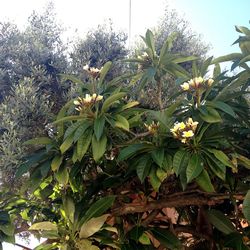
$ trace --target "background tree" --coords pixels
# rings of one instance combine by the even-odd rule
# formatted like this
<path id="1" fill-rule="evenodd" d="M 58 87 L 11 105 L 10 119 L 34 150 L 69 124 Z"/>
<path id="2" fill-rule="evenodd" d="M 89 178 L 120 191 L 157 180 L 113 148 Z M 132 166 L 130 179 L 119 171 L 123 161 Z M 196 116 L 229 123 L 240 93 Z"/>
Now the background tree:
<path id="1" fill-rule="evenodd" d="M 155 50 L 158 55 L 160 54 L 160 50 L 163 46 L 166 39 L 170 37 L 171 33 L 173 38 L 170 45 L 170 52 L 184 56 L 194 56 L 198 58 L 200 62 L 205 60 L 210 47 L 207 43 L 203 41 L 201 36 L 191 29 L 189 22 L 182 17 L 180 15 L 176 10 L 172 9 L 166 4 L 164 15 L 160 19 L 157 26 L 152 28 L 153 33 L 155 38 Z M 146 87 L 139 95 L 140 101 L 144 103 L 152 108 L 157 106 L 157 97 L 155 96 L 158 90 L 154 87 L 154 83 Z M 175 82 L 176 78 L 175 78 L 169 74 L 165 76 L 165 82 L 163 85 L 163 95 L 165 98 L 162 102 L 166 102 L 169 97 L 173 95 L 176 91 L 178 87 Z M 144 45 L 139 43 L 136 50 L 135 55 L 137 56 L 141 56 L 145 50 Z M 192 62 L 185 62 L 181 64 L 185 70 L 190 71 L 192 67 Z"/>
<path id="2" fill-rule="evenodd" d="M 83 75 L 83 65 L 89 65 L 90 67 L 101 68 L 106 62 L 111 61 L 113 62 L 113 66 L 109 74 L 110 78 L 116 76 L 123 71 L 124 65 L 119 62 L 120 60 L 125 58 L 128 54 L 128 50 L 126 48 L 127 35 L 123 32 L 118 32 L 113 30 L 113 27 L 111 22 L 104 24 L 99 26 L 95 29 L 88 32 L 85 38 L 79 40 L 74 44 L 73 51 L 70 55 L 72 62 L 72 72 L 78 75 Z"/>

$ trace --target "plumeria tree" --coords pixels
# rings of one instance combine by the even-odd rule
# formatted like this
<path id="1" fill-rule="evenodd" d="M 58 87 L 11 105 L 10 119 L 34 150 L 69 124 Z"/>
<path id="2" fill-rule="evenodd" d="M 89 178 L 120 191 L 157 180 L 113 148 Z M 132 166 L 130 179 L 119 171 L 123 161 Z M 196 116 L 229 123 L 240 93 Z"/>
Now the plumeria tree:
<path id="1" fill-rule="evenodd" d="M 181 57 L 169 51 L 170 39 L 167 40 L 159 53 L 155 51 L 153 33 L 148 31 L 143 39 L 147 47 L 144 55 L 130 60 L 139 70 L 132 75 L 124 75 L 109 81 L 105 80 L 112 63 L 108 61 L 100 70 L 88 66 L 84 67 L 89 78 L 87 83 L 81 85 L 77 97 L 69 101 L 59 112 L 55 121 L 49 125 L 47 137 L 33 138 L 25 143 L 25 147 L 30 147 L 29 154 L 25 156 L 16 173 L 16 178 L 28 178 L 19 195 L 1 193 L 2 197 L 0 204 L 0 221 L 1 241 L 14 242 L 14 235 L 24 231 L 47 239 L 34 249 L 78 249 L 82 250 L 117 249 L 249 249 L 250 239 L 248 223 L 250 216 L 249 170 L 250 166 L 249 153 L 249 102 L 247 98 L 250 74 L 247 62 L 250 56 L 245 51 L 237 55 L 214 59 L 209 57 L 201 66 L 194 57 Z M 141 92 L 146 84 L 154 84 L 157 88 L 157 109 L 142 108 L 135 98 L 133 84 L 137 81 L 141 87 L 137 90 Z M 176 101 L 162 102 L 162 87 L 166 80 L 166 74 L 178 77 L 178 92 L 171 98 Z M 241 67 L 240 73 L 231 77 L 220 71 L 218 63 L 233 57 L 234 61 L 233 65 Z M 248 37 L 250 32 L 247 28 L 236 27 L 245 37 L 244 48 L 250 44 Z M 188 72 L 179 64 L 191 60 L 193 67 L 192 72 Z M 123 80 L 130 81 L 130 86 L 124 87 Z M 214 72 L 208 71 L 209 65 L 214 65 Z"/>

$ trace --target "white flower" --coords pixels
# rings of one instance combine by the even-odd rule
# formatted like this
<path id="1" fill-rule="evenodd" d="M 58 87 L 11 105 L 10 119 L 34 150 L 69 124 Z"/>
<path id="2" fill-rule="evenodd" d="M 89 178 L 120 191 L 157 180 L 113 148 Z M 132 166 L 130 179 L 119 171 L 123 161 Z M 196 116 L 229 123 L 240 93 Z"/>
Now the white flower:
<path id="1" fill-rule="evenodd" d="M 184 82 L 181 86 L 181 88 L 185 91 L 189 90 L 190 87 L 188 83 L 186 82 Z"/>

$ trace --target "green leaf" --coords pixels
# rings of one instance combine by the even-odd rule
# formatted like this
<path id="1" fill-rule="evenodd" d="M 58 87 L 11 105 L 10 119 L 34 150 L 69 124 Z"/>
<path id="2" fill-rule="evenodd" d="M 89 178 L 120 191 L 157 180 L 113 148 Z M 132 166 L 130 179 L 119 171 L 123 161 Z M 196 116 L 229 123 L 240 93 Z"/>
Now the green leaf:
<path id="1" fill-rule="evenodd" d="M 161 169 L 163 164 L 164 158 L 164 149 L 162 148 L 158 148 L 160 149 L 157 149 L 151 152 L 151 154 L 152 158 L 157 165 L 158 165 Z"/>
<path id="2" fill-rule="evenodd" d="M 83 135 L 87 128 L 88 129 L 90 127 L 91 123 L 87 121 L 84 121 L 80 127 L 78 127 L 74 134 L 74 139 L 73 137 L 74 142 L 75 142 Z"/>
<path id="3" fill-rule="evenodd" d="M 142 144 L 134 144 L 130 145 L 127 147 L 123 148 L 120 152 L 119 156 L 118 157 L 118 161 L 123 161 L 127 159 L 140 152 L 145 152 L 149 151 L 152 147 L 152 145 L 144 143 L 140 143 Z"/>
<path id="4" fill-rule="evenodd" d="M 100 116 L 96 118 L 94 122 L 94 132 L 97 140 L 99 141 L 103 133 L 105 122 L 105 118 L 104 116 Z"/>
<path id="5" fill-rule="evenodd" d="M 107 141 L 107 136 L 105 135 L 103 135 L 99 141 L 96 138 L 94 134 L 92 137 L 92 149 L 93 157 L 96 162 L 101 159 L 101 158 L 105 152 L 106 151 Z"/>
<path id="6" fill-rule="evenodd" d="M 55 176 L 57 180 L 59 183 L 60 184 L 64 186 L 66 186 L 68 184 L 69 178 L 69 174 L 67 169 L 68 168 L 64 166 L 64 167 L 59 169 L 57 173 L 55 173 Z"/>
<path id="7" fill-rule="evenodd" d="M 237 170 L 234 165 L 230 160 L 226 154 L 222 151 L 220 150 L 207 148 L 207 151 L 211 152 L 216 158 L 226 166 L 227 166 L 233 169 L 233 170 Z"/>
<path id="8" fill-rule="evenodd" d="M 138 240 L 141 244 L 146 245 L 151 245 L 151 242 L 149 236 L 144 232 L 139 238 L 139 240 Z"/>
<path id="9" fill-rule="evenodd" d="M 82 119 L 86 118 L 85 116 L 81 115 L 74 115 L 70 116 L 64 117 L 60 119 L 53 122 L 52 124 L 54 125 L 58 124 L 63 123 L 66 121 L 82 120 Z"/>
<path id="10" fill-rule="evenodd" d="M 250 222 L 250 190 L 249 190 L 246 195 L 244 199 L 243 206 L 243 213 L 246 219 Z"/>
<path id="11" fill-rule="evenodd" d="M 40 138 L 35 138 L 28 140 L 23 143 L 25 145 L 47 145 L 52 143 L 52 140 L 50 138 L 46 137 L 38 137 Z"/>
<path id="12" fill-rule="evenodd" d="M 74 223 L 75 207 L 74 201 L 73 200 L 70 196 L 66 196 L 63 200 L 63 205 L 65 213 L 67 217 L 71 222 L 72 223 Z"/>
<path id="13" fill-rule="evenodd" d="M 197 154 L 193 154 L 189 160 L 188 165 L 186 171 L 187 179 L 187 183 L 191 182 L 193 179 L 199 176 L 203 169 L 203 163 L 199 155 Z"/>
<path id="14" fill-rule="evenodd" d="M 91 236 L 100 230 L 102 226 L 103 226 L 109 215 L 110 214 L 105 214 L 99 217 L 93 218 L 92 218 L 84 223 L 83 224 L 81 227 L 79 235 L 80 238 L 87 238 Z"/>
<path id="15" fill-rule="evenodd" d="M 250 159 L 242 155 L 237 154 L 237 158 L 239 163 L 240 164 L 245 167 L 245 168 L 250 169 Z"/>
<path id="16" fill-rule="evenodd" d="M 53 159 L 51 163 L 51 167 L 52 171 L 57 171 L 62 163 L 63 159 L 63 156 L 59 155 L 56 155 Z"/>
<path id="17" fill-rule="evenodd" d="M 226 234 L 228 234 L 232 233 L 236 231 L 235 228 L 229 219 L 220 211 L 213 209 L 208 211 L 207 212 L 207 216 L 209 221 L 220 231 Z"/>
<path id="18" fill-rule="evenodd" d="M 9 236 L 13 236 L 15 231 L 14 225 L 11 223 L 7 223 L 9 224 L 0 224 L 0 231 L 1 231 L 5 234 Z"/>
<path id="19" fill-rule="evenodd" d="M 173 60 L 174 63 L 180 63 L 193 61 L 198 59 L 198 57 L 194 56 L 185 56 L 187 57 L 181 56 L 183 57 L 179 57 Z"/>
<path id="20" fill-rule="evenodd" d="M 60 150 L 63 155 L 71 146 L 73 142 L 74 136 L 74 134 L 71 134 L 70 137 L 69 135 L 60 147 Z"/>
<path id="21" fill-rule="evenodd" d="M 206 104 L 211 107 L 213 107 L 219 109 L 228 114 L 234 118 L 236 117 L 236 115 L 233 109 L 229 105 L 225 103 L 220 101 L 217 101 L 209 102 L 207 100 Z"/>
<path id="22" fill-rule="evenodd" d="M 236 31 L 244 34 L 248 36 L 250 36 L 250 31 L 247 27 L 241 26 L 235 26 Z"/>
<path id="23" fill-rule="evenodd" d="M 151 161 L 150 156 L 149 158 L 146 154 L 145 156 L 141 157 L 136 165 L 136 171 L 139 178 L 142 183 L 144 182 L 145 178 L 149 175 L 151 167 Z"/>
<path id="24" fill-rule="evenodd" d="M 92 132 L 91 130 L 87 130 L 84 135 L 82 135 L 80 139 L 77 142 L 77 149 L 76 147 L 77 157 L 80 162 L 81 160 L 86 153 L 88 149 L 91 142 L 92 136 Z"/>
<path id="25" fill-rule="evenodd" d="M 196 183 L 201 187 L 201 189 L 207 192 L 215 192 L 214 188 L 211 182 L 211 180 L 206 170 L 204 169 L 201 173 L 196 179 Z"/>
<path id="26" fill-rule="evenodd" d="M 81 121 L 79 121 L 72 124 L 72 125 L 67 128 L 64 134 L 64 139 L 62 140 L 64 140 L 70 135 L 81 125 L 82 125 L 83 122 Z"/>
<path id="27" fill-rule="evenodd" d="M 222 122 L 222 120 L 219 114 L 214 108 L 208 107 L 204 110 L 206 110 L 206 113 L 202 112 L 201 109 L 199 109 L 200 113 L 200 117 L 205 121 L 209 123 L 213 123 Z"/>
<path id="28" fill-rule="evenodd" d="M 159 228 L 155 228 L 151 230 L 151 231 L 154 237 L 164 246 L 172 250 L 177 250 L 181 249 L 181 243 L 179 239 L 173 234 L 168 230 Z"/>
<path id="29" fill-rule="evenodd" d="M 187 164 L 187 152 L 184 150 L 180 150 L 176 152 L 173 159 L 173 169 L 175 173 L 178 176 L 179 175 L 181 171 L 183 166 Z"/>
<path id="30" fill-rule="evenodd" d="M 139 102 L 135 101 L 133 101 L 126 104 L 127 105 L 122 106 L 121 111 L 123 111 L 127 109 L 129 109 L 135 106 L 139 105 Z"/>
<path id="31" fill-rule="evenodd" d="M 118 100 L 125 96 L 127 94 L 124 92 L 121 92 L 114 94 L 107 98 L 104 102 L 102 108 L 102 113 L 103 113 L 107 112 L 108 108 L 114 103 Z"/>
<path id="32" fill-rule="evenodd" d="M 30 232 L 32 230 L 39 230 L 52 231 L 56 231 L 57 233 L 58 228 L 57 230 L 57 225 L 51 222 L 47 221 L 42 221 L 44 222 L 39 222 L 34 224 L 29 227 Z"/>
<path id="33" fill-rule="evenodd" d="M 160 179 L 158 177 L 156 173 L 156 169 L 155 168 L 151 168 L 150 175 L 149 173 L 150 182 L 153 188 L 156 192 L 158 192 L 161 184 L 162 183 Z"/>
<path id="34" fill-rule="evenodd" d="M 152 31 L 148 29 L 146 33 L 145 40 L 147 45 L 151 50 L 153 54 L 155 51 L 154 37 L 152 32 L 150 32 Z"/>
<path id="35" fill-rule="evenodd" d="M 161 182 L 163 182 L 169 175 L 169 173 L 160 168 L 157 168 L 156 173 L 156 175 Z"/>
<path id="36" fill-rule="evenodd" d="M 242 239 L 243 235 L 237 232 L 233 232 L 235 233 L 231 233 L 227 235 L 226 236 L 224 242 L 224 247 L 227 247 L 231 249 L 240 250 L 244 250 L 244 245 Z M 247 247 L 246 249 L 248 249 Z"/>
<path id="37" fill-rule="evenodd" d="M 127 131 L 129 131 L 129 124 L 128 120 L 124 117 L 120 115 L 116 115 L 115 119 L 116 119 L 115 123 L 115 127 L 117 127 L 123 129 Z"/>
<path id="38" fill-rule="evenodd" d="M 107 196 L 102 198 L 101 198 L 98 200 L 93 204 L 90 207 L 86 212 L 82 219 L 80 220 L 79 225 L 82 226 L 83 224 L 84 223 L 88 221 L 92 218 L 101 216 L 105 212 L 112 206 L 115 200 L 115 196 Z"/>
<path id="39" fill-rule="evenodd" d="M 242 58 L 242 54 L 240 53 L 234 53 L 230 54 L 227 54 L 229 55 L 219 57 L 213 60 L 212 62 L 213 64 L 223 62 L 229 61 L 233 61 L 239 58 Z"/>
<path id="40" fill-rule="evenodd" d="M 108 72 L 112 64 L 112 62 L 108 61 L 110 62 L 106 62 L 101 70 L 100 75 L 99 81 L 102 83 L 104 80 L 104 79 Z"/>
<path id="41" fill-rule="evenodd" d="M 171 33 L 165 41 L 161 49 L 159 59 L 159 64 L 161 64 L 165 57 L 168 51 L 169 52 L 173 46 L 173 44 L 176 39 L 178 35 L 178 33 L 176 32 L 172 32 L 174 33 Z"/>

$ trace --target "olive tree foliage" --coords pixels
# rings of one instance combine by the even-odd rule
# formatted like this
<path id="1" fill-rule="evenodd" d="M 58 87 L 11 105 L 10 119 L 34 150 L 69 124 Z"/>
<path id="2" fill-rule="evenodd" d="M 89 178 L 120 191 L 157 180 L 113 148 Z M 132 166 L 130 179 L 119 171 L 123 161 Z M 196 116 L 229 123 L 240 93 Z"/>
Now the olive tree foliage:
<path id="1" fill-rule="evenodd" d="M 13 86 L 8 96 L 5 97 L 0 105 L 0 146 L 0 167 L 1 183 L 11 188 L 15 181 L 14 175 L 17 169 L 17 167 L 26 151 L 26 148 L 22 145 L 24 141 L 38 135 L 43 135 L 45 130 L 46 125 L 52 117 L 52 113 L 51 108 L 53 104 L 46 95 L 40 92 L 39 84 L 38 86 L 33 78 L 25 78 L 19 81 L 19 83 Z"/>
<path id="2" fill-rule="evenodd" d="M 53 94 L 55 92 L 60 94 L 60 86 L 56 75 L 60 72 L 66 72 L 67 64 L 65 50 L 66 49 L 61 40 L 62 30 L 60 25 L 56 22 L 53 5 L 49 4 L 42 14 L 40 14 L 35 12 L 29 17 L 27 25 L 23 31 L 19 30 L 15 24 L 7 23 L 1 23 L 0 26 L 0 79 L 1 97 L 8 93 L 12 86 L 25 77 L 33 77 L 33 68 L 36 67 L 43 69 L 44 76 L 48 78 L 48 80 L 44 82 L 44 87 Z"/>
<path id="3" fill-rule="evenodd" d="M 99 25 L 96 29 L 90 30 L 84 38 L 79 38 L 74 45 L 72 53 L 70 55 L 72 63 L 72 73 L 76 74 L 81 75 L 86 78 L 86 74 L 83 73 L 83 65 L 89 65 L 90 67 L 101 68 L 106 62 L 111 61 L 113 62 L 113 66 L 109 73 L 110 78 L 114 77 L 121 73 L 124 68 L 124 64 L 122 64 L 118 61 L 125 58 L 128 54 L 128 50 L 126 48 L 127 35 L 123 32 L 114 30 L 111 21 L 102 25 Z"/>

